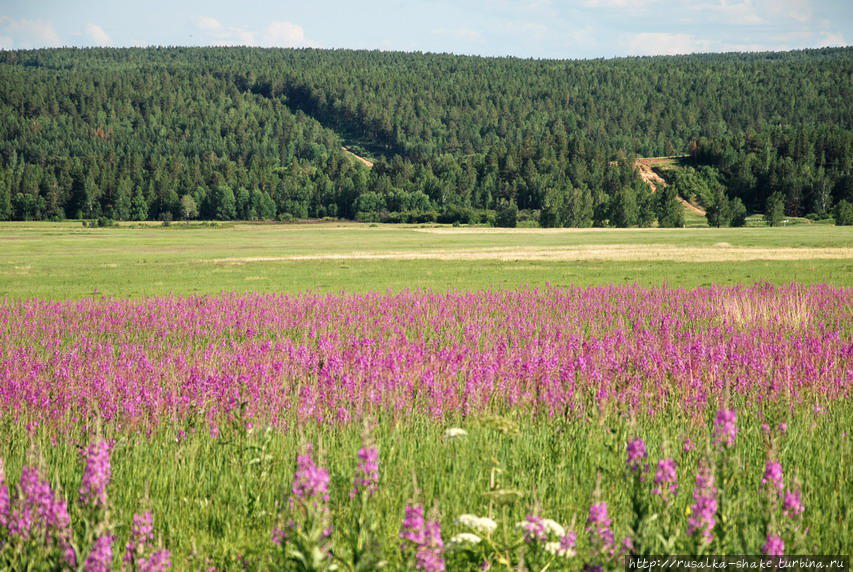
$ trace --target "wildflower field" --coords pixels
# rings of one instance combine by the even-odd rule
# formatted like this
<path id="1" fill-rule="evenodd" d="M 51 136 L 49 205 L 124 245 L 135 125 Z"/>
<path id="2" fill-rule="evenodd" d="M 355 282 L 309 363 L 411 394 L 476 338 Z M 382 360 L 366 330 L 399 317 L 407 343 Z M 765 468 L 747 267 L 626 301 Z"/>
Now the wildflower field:
<path id="1" fill-rule="evenodd" d="M 851 293 L 847 287 L 766 285 L 696 288 L 617 286 L 582 288 L 550 287 L 439 293 L 427 290 L 360 294 L 235 294 L 137 299 L 5 300 L 0 307 L 0 477 L 0 568 L 69 569 L 351 569 L 549 569 L 616 568 L 631 554 L 850 554 L 852 481 L 850 458 Z"/>

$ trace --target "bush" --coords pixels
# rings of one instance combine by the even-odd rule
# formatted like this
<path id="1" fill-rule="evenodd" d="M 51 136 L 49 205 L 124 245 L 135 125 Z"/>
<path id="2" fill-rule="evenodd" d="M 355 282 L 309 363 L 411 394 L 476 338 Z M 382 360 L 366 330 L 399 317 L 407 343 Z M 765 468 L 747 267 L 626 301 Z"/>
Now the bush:
<path id="1" fill-rule="evenodd" d="M 845 200 L 841 200 L 835 207 L 835 225 L 840 226 L 848 226 L 853 225 L 853 204 Z"/>
<path id="2" fill-rule="evenodd" d="M 784 201 L 782 196 L 779 192 L 775 192 L 767 198 L 764 217 L 766 223 L 771 227 L 778 226 L 782 223 L 785 215 L 784 210 Z"/>
<path id="3" fill-rule="evenodd" d="M 496 226 L 500 227 L 513 228 L 517 226 L 518 218 L 518 208 L 514 202 L 510 201 L 503 204 L 496 214 Z"/>

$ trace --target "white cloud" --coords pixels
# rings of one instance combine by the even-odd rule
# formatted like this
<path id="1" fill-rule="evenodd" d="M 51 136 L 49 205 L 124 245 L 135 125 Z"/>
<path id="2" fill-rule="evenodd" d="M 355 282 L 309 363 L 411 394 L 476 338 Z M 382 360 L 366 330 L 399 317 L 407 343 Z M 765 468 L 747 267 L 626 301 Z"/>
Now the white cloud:
<path id="1" fill-rule="evenodd" d="M 274 21 L 267 26 L 262 35 L 262 45 L 269 47 L 299 47 L 307 45 L 304 31 L 301 26 L 285 21 Z"/>
<path id="2" fill-rule="evenodd" d="M 433 34 L 439 36 L 467 42 L 471 42 L 482 43 L 484 39 L 483 35 L 480 31 L 472 29 L 454 28 L 441 28 L 433 30 Z"/>
<path id="3" fill-rule="evenodd" d="M 704 15 L 712 14 L 719 20 L 728 24 L 741 25 L 756 25 L 768 23 L 768 21 L 779 21 L 792 20 L 802 23 L 810 21 L 813 17 L 812 0 L 743 0 L 739 1 L 725 0 L 720 0 L 716 2 L 708 3 L 689 4 L 690 8 Z"/>
<path id="4" fill-rule="evenodd" d="M 218 31 L 223 28 L 222 24 L 216 19 L 208 16 L 202 16 L 197 18 L 196 23 L 198 28 L 202 30 L 211 31 Z"/>
<path id="5" fill-rule="evenodd" d="M 811 0 L 759 0 L 762 8 L 768 11 L 768 13 L 775 17 L 792 19 L 801 22 L 806 22 L 811 20 L 813 15 L 812 4 Z"/>
<path id="6" fill-rule="evenodd" d="M 682 33 L 641 33 L 629 35 L 623 43 L 628 55 L 668 55 L 685 54 L 709 51 L 711 43 L 705 40 L 701 40 L 690 34 Z"/>
<path id="7" fill-rule="evenodd" d="M 849 45 L 841 33 L 824 33 L 815 45 L 815 47 L 841 47 Z"/>
<path id="8" fill-rule="evenodd" d="M 596 8 L 615 8 L 636 10 L 640 10 L 659 1 L 660 0 L 584 0 L 583 5 L 587 7 Z"/>
<path id="9" fill-rule="evenodd" d="M 92 23 L 87 23 L 84 28 L 86 34 L 93 44 L 99 46 L 109 46 L 112 42 L 110 37 L 99 25 Z"/>
<path id="10" fill-rule="evenodd" d="M 718 20 L 722 20 L 728 24 L 741 25 L 756 25 L 764 23 L 764 18 L 760 15 L 765 12 L 758 7 L 753 0 L 746 0 L 739 2 L 732 2 L 728 0 L 720 0 L 719 2 L 708 4 L 694 4 L 690 5 L 693 10 L 700 12 L 703 16 L 712 15 Z"/>
<path id="11" fill-rule="evenodd" d="M 0 17 L 0 31 L 3 35 L 4 46 L 25 49 L 29 48 L 50 47 L 60 46 L 61 42 L 52 24 L 43 20 L 37 20 L 15 19 L 7 17 Z"/>
<path id="12" fill-rule="evenodd" d="M 567 45 L 574 46 L 585 46 L 587 47 L 597 45 L 598 43 L 596 30 L 589 26 L 585 26 L 585 27 L 578 29 L 561 33 L 561 37 Z"/>
<path id="13" fill-rule="evenodd" d="M 536 22 L 528 22 L 521 21 L 517 22 L 507 22 L 501 28 L 506 32 L 522 39 L 529 39 L 539 41 L 546 37 L 550 33 L 550 28 L 544 24 Z"/>
<path id="14" fill-rule="evenodd" d="M 216 19 L 208 16 L 202 16 L 196 19 L 196 27 L 205 33 L 213 45 L 224 46 L 239 45 L 269 47 L 309 47 L 317 45 L 306 38 L 305 32 L 301 26 L 287 21 L 273 21 L 259 31 L 247 27 L 233 26 L 226 26 Z"/>

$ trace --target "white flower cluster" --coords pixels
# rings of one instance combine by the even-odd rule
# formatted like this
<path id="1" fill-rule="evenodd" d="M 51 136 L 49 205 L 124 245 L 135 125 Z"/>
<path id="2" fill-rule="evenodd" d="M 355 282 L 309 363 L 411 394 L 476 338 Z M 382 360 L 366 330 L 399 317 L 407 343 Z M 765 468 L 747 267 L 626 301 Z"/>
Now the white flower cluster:
<path id="1" fill-rule="evenodd" d="M 461 514 L 456 520 L 457 523 L 470 529 L 479 534 L 487 536 L 494 532 L 497 528 L 497 524 L 493 519 L 486 517 L 480 517 L 470 514 Z"/>
<path id="2" fill-rule="evenodd" d="M 540 523 L 546 533 L 560 538 L 565 537 L 565 530 L 563 526 L 557 522 L 551 519 L 543 518 Z M 520 530 L 527 531 L 533 523 L 530 521 L 522 521 L 517 523 L 516 524 L 516 528 Z"/>
<path id="3" fill-rule="evenodd" d="M 550 554 L 565 558 L 569 558 L 575 556 L 576 553 L 574 549 L 570 548 L 563 548 L 560 542 L 549 542 L 544 544 L 544 550 Z"/>
<path id="4" fill-rule="evenodd" d="M 467 533 L 461 533 L 454 536 L 448 541 L 452 544 L 465 545 L 475 545 L 481 542 L 481 538 L 475 534 L 465 532 Z"/>
<path id="5" fill-rule="evenodd" d="M 555 521 L 550 519 L 545 518 L 542 522 L 545 528 L 548 533 L 560 538 L 565 536 L 565 531 L 564 527 Z"/>
<path id="6" fill-rule="evenodd" d="M 446 438 L 450 439 L 465 436 L 467 435 L 467 431 L 461 428 L 455 427 L 446 430 L 444 434 Z"/>

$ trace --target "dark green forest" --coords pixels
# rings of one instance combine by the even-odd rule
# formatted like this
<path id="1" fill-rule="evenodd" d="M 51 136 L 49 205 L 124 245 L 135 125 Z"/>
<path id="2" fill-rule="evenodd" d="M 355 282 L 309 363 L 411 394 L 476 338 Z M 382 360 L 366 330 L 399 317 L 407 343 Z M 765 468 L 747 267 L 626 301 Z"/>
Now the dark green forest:
<path id="1" fill-rule="evenodd" d="M 669 226 L 682 224 L 676 193 L 707 208 L 711 225 L 742 224 L 746 212 L 772 212 L 776 216 L 849 216 L 853 199 L 853 47 L 776 53 L 722 54 L 567 61 L 341 50 L 231 48 L 56 49 L 0 52 L 0 219 L 279 219 L 338 217 L 369 221 L 490 223 L 511 226 L 528 219 L 544 226 Z M 666 192 L 652 193 L 633 168 L 633 157 L 687 155 L 686 165 Z M 369 168 L 341 149 L 344 145 L 376 162 Z"/>

